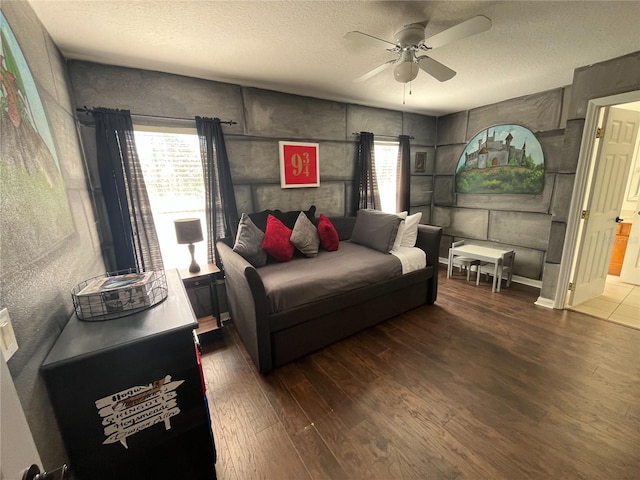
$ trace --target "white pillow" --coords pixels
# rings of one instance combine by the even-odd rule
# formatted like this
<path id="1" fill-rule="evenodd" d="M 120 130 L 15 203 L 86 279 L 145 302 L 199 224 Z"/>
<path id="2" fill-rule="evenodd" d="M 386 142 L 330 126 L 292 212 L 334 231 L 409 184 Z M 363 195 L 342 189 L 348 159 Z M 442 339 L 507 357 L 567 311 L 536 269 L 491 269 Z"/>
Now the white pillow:
<path id="1" fill-rule="evenodd" d="M 404 225 L 403 234 L 400 246 L 407 247 L 414 247 L 417 240 L 418 226 L 421 220 L 422 212 L 415 213 L 417 214 L 407 216 L 405 221 L 403 223 Z"/>
<path id="2" fill-rule="evenodd" d="M 402 212 L 395 214 L 402 219 L 402 220 L 398 228 L 398 231 L 391 251 L 397 251 L 401 245 L 402 237 L 403 239 L 403 234 L 405 227 L 405 220 L 408 214 L 407 210 Z"/>

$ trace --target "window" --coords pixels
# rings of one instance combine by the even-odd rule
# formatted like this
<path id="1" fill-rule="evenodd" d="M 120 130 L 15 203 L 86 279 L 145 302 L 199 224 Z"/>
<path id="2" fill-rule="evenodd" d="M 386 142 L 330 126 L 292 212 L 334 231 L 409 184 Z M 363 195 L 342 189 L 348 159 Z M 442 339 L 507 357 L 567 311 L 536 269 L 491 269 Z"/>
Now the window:
<path id="1" fill-rule="evenodd" d="M 388 142 L 382 142 L 374 141 L 374 157 L 377 181 L 381 204 L 381 211 L 389 213 L 396 213 L 396 193 L 397 171 L 398 143 Z"/>
<path id="2" fill-rule="evenodd" d="M 173 221 L 180 218 L 200 218 L 203 232 L 203 241 L 196 244 L 195 253 L 196 261 L 201 265 L 207 263 L 207 236 L 205 218 L 205 191 L 198 137 L 195 129 L 154 129 L 150 127 L 135 126 L 135 140 L 157 232 L 161 252 L 165 268 L 188 268 L 191 258 L 186 245 L 178 245 Z"/>

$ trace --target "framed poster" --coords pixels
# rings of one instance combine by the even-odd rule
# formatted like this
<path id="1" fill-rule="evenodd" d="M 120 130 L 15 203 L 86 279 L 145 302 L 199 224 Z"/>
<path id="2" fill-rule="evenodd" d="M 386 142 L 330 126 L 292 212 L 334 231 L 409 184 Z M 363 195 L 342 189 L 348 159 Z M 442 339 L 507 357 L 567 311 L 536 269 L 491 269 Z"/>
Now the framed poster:
<path id="1" fill-rule="evenodd" d="M 415 155 L 415 165 L 414 169 L 415 173 L 425 173 L 426 171 L 426 160 L 427 152 L 416 152 Z"/>
<path id="2" fill-rule="evenodd" d="M 319 158 L 318 156 L 319 144 L 315 143 L 307 143 L 279 141 L 279 148 L 281 179 L 281 188 L 290 188 L 319 187 Z"/>

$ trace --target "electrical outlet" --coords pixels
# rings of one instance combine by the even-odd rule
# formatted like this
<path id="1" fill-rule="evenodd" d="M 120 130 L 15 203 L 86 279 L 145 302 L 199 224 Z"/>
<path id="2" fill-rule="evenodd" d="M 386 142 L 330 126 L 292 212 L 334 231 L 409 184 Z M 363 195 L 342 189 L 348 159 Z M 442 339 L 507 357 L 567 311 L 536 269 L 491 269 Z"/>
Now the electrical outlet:
<path id="1" fill-rule="evenodd" d="M 3 308 L 0 312 L 0 345 L 5 361 L 8 361 L 14 353 L 18 350 L 18 346 L 14 331 L 13 330 L 10 317 L 7 309 Z"/>

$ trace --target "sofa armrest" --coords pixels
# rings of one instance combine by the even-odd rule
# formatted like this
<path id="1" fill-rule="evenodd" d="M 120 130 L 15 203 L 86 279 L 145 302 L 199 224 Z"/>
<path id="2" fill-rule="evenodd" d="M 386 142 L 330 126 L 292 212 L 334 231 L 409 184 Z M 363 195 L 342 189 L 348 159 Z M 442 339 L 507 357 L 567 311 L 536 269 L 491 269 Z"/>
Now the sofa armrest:
<path id="1" fill-rule="evenodd" d="M 439 260 L 439 252 L 442 233 L 442 227 L 430 225 L 424 225 L 420 224 L 418 227 L 418 233 L 416 246 L 422 249 L 426 253 L 427 265 L 433 268 L 433 276 L 429 281 L 427 296 L 427 303 L 432 304 L 436 301 L 437 295 Z"/>
<path id="2" fill-rule="evenodd" d="M 437 267 L 439 263 L 439 251 L 442 233 L 442 227 L 437 226 L 420 224 L 418 227 L 418 232 L 416 246 L 422 249 L 427 254 L 427 263 L 428 265 Z"/>
<path id="3" fill-rule="evenodd" d="M 216 246 L 224 268 L 227 298 L 232 319 L 236 329 L 254 362 L 262 373 L 272 369 L 271 343 L 267 316 L 268 310 L 266 295 L 263 283 L 256 269 L 240 255 L 236 253 L 224 241 L 217 241 Z"/>

